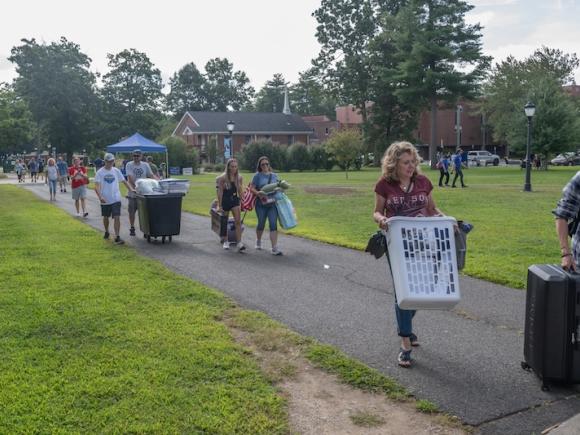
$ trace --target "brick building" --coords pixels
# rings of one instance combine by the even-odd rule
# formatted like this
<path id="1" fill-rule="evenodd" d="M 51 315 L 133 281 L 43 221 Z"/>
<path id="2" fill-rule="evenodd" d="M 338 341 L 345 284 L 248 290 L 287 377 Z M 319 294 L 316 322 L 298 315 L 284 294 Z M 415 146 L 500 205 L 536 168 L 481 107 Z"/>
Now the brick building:
<path id="1" fill-rule="evenodd" d="M 302 116 L 302 118 L 311 130 L 310 141 L 311 144 L 319 144 L 325 142 L 328 137 L 332 134 L 332 132 L 341 128 L 341 124 L 337 121 L 330 120 L 326 115 L 317 115 L 313 116 Z"/>
<path id="2" fill-rule="evenodd" d="M 243 150 L 243 146 L 253 141 L 264 140 L 270 140 L 273 144 L 288 145 L 295 143 L 309 144 L 312 130 L 300 116 L 288 113 L 236 112 L 186 112 L 178 123 L 171 135 L 182 138 L 190 147 L 197 149 L 202 160 L 207 160 L 207 146 L 211 143 L 217 144 L 217 155 L 226 157 L 228 146 L 231 150 L 230 155 L 235 156 Z M 231 138 L 226 126 L 229 121 L 234 122 L 234 129 Z"/>

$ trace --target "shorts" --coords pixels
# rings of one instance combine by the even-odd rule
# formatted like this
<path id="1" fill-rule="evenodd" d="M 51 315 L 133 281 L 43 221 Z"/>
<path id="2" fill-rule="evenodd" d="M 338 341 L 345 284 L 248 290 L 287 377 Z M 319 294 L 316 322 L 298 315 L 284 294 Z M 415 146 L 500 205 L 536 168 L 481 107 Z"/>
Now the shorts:
<path id="1" fill-rule="evenodd" d="M 238 197 L 239 196 L 230 196 L 224 195 L 222 198 L 222 209 L 225 211 L 229 211 L 236 207 L 240 207 L 240 201 Z"/>
<path id="2" fill-rule="evenodd" d="M 128 203 L 128 211 L 130 214 L 134 214 L 138 209 L 137 198 L 133 197 L 127 197 Z"/>
<path id="3" fill-rule="evenodd" d="M 73 200 L 85 199 L 86 197 L 86 188 L 85 184 L 80 186 L 72 189 L 72 196 Z"/>
<path id="4" fill-rule="evenodd" d="M 119 217 L 121 213 L 121 202 L 114 202 L 116 203 L 108 204 L 101 204 L 101 213 L 103 217 Z"/>

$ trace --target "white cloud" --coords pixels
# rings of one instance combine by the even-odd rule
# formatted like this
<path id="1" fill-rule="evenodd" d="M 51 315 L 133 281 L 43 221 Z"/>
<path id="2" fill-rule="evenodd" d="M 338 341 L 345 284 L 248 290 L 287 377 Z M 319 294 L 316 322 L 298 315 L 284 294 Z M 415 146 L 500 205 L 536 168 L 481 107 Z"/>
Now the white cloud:
<path id="1" fill-rule="evenodd" d="M 488 24 L 493 23 L 496 18 L 496 14 L 492 11 L 485 11 L 483 12 L 473 12 L 467 15 L 465 18 L 466 23 L 471 25 L 478 24 L 478 23 L 483 26 L 486 27 Z"/>
<path id="2" fill-rule="evenodd" d="M 4 55 L 0 54 L 0 71 L 12 69 L 13 67 L 12 63 L 7 59 L 8 55 Z"/>

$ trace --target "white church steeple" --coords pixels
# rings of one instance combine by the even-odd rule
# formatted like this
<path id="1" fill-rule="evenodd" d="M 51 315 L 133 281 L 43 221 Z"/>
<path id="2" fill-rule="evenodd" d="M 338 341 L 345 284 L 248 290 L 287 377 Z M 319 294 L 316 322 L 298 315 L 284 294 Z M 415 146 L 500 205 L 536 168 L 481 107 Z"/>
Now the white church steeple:
<path id="1" fill-rule="evenodd" d="M 289 104 L 288 91 L 287 87 L 285 87 L 284 96 L 284 106 L 283 111 L 282 113 L 286 115 L 290 115 L 291 113 Z"/>

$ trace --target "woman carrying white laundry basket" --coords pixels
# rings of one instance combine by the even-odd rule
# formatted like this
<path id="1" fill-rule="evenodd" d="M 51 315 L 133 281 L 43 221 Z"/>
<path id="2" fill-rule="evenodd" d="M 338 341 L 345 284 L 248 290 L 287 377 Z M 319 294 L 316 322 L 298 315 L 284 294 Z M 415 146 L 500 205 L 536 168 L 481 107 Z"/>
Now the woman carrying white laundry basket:
<path id="1" fill-rule="evenodd" d="M 382 158 L 382 174 L 375 186 L 375 207 L 373 217 L 381 229 L 388 230 L 388 218 L 395 216 L 415 217 L 420 216 L 443 216 L 442 212 L 437 208 L 431 194 L 433 187 L 429 179 L 420 173 L 418 152 L 414 146 L 408 142 L 401 141 L 391 144 Z M 398 355 L 398 364 L 402 367 L 411 367 L 411 347 L 419 345 L 418 339 L 413 330 L 412 321 L 416 311 L 400 309 L 396 302 L 395 307 L 398 329 L 398 334 L 401 338 L 401 345 Z"/>

